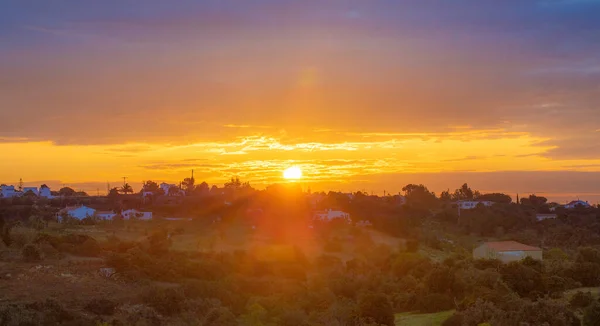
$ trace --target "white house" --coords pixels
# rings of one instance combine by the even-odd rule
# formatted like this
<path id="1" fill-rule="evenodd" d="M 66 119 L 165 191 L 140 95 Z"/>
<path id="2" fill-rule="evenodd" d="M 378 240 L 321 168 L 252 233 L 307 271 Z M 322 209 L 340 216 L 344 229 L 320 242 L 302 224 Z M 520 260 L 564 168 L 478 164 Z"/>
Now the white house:
<path id="1" fill-rule="evenodd" d="M 1 188 L 0 197 L 7 198 L 17 197 L 19 194 L 15 189 L 15 187 L 11 185 L 11 186 L 6 185 L 2 185 Z"/>
<path id="2" fill-rule="evenodd" d="M 569 209 L 573 209 L 579 206 L 583 207 L 584 208 L 588 208 L 592 206 L 586 201 L 578 200 L 574 201 L 572 201 L 564 206 L 564 208 Z"/>
<path id="3" fill-rule="evenodd" d="M 51 193 L 51 191 L 49 187 L 45 185 L 42 185 L 39 190 L 39 197 L 46 198 L 50 199 L 51 198 L 53 197 Z"/>
<path id="4" fill-rule="evenodd" d="M 329 210 L 323 211 L 316 211 L 314 214 L 314 218 L 318 220 L 325 221 L 331 221 L 337 219 L 342 219 L 346 221 L 346 222 L 350 222 L 350 214 L 346 213 L 346 212 L 328 209 Z"/>
<path id="5" fill-rule="evenodd" d="M 24 187 L 22 191 L 22 193 L 23 195 L 28 193 L 29 192 L 33 193 L 34 195 L 39 196 L 39 193 L 37 187 Z"/>
<path id="6" fill-rule="evenodd" d="M 124 210 L 121 212 L 121 216 L 126 220 L 132 219 L 145 220 L 151 220 L 152 218 L 152 212 L 145 212 L 139 211 L 135 209 L 130 209 L 128 210 Z"/>
<path id="7" fill-rule="evenodd" d="M 481 204 L 487 207 L 491 206 L 495 203 L 494 202 L 488 201 L 457 201 L 456 203 L 460 209 L 466 210 L 475 208 L 480 204 Z"/>
<path id="8" fill-rule="evenodd" d="M 81 220 L 88 217 L 93 217 L 95 214 L 96 210 L 92 208 L 85 206 L 74 206 L 72 207 L 67 207 L 61 210 L 57 213 L 59 221 L 61 220 L 61 216 L 65 213 L 71 217 L 76 219 Z"/>
<path id="9" fill-rule="evenodd" d="M 102 220 L 113 220 L 114 218 L 117 214 L 112 211 L 96 211 L 95 213 L 95 217 Z"/>
<path id="10" fill-rule="evenodd" d="M 163 191 L 164 195 L 168 196 L 172 195 L 177 196 L 183 196 L 185 195 L 185 191 L 181 190 L 177 185 L 173 184 L 168 184 L 163 182 L 163 183 L 160 184 L 160 187 Z M 169 190 L 174 187 L 175 187 L 179 190 L 178 191 L 176 194 L 171 194 L 170 195 Z"/>
<path id="11" fill-rule="evenodd" d="M 536 214 L 536 218 L 539 222 L 540 221 L 548 219 L 553 219 L 557 218 L 557 214 Z"/>

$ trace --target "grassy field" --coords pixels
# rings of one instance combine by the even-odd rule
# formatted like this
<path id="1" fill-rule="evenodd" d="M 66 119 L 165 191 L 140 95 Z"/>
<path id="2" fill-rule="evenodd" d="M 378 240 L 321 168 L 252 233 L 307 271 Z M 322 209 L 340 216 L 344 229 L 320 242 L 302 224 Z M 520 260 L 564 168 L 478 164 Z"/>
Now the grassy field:
<path id="1" fill-rule="evenodd" d="M 406 313 L 396 314 L 395 319 L 395 326 L 439 326 L 454 313 L 454 309 L 449 311 L 441 312 L 437 313 L 425 314 L 420 314 Z"/>

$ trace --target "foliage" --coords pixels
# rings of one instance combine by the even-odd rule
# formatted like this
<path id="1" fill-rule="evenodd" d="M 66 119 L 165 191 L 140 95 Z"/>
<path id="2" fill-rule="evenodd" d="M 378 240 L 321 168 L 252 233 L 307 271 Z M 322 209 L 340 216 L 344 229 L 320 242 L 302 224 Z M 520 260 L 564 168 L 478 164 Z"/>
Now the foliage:
<path id="1" fill-rule="evenodd" d="M 97 298 L 91 300 L 85 307 L 86 310 L 95 314 L 100 315 L 113 315 L 117 306 L 118 305 L 114 302 L 105 298 Z"/>
<path id="2" fill-rule="evenodd" d="M 358 306 L 359 313 L 362 318 L 370 318 L 378 324 L 391 326 L 394 325 L 394 312 L 391 304 L 386 296 L 381 293 L 365 293 L 359 297 Z"/>
<path id="3" fill-rule="evenodd" d="M 585 309 L 583 320 L 583 325 L 586 326 L 600 326 L 600 303 L 599 301 L 595 301 Z"/>
<path id="4" fill-rule="evenodd" d="M 144 303 L 153 308 L 160 313 L 170 316 L 180 313 L 184 307 L 185 296 L 183 290 L 180 288 L 164 288 L 151 287 L 143 293 L 141 298 Z"/>
<path id="5" fill-rule="evenodd" d="M 569 302 L 572 307 L 580 308 L 584 308 L 591 304 L 592 303 L 594 299 L 591 293 L 587 292 L 578 291 L 570 298 Z"/>
<path id="6" fill-rule="evenodd" d="M 39 249 L 36 245 L 32 244 L 28 244 L 23 247 L 22 251 L 22 255 L 24 260 L 30 262 L 40 261 L 42 258 L 41 253 Z"/>

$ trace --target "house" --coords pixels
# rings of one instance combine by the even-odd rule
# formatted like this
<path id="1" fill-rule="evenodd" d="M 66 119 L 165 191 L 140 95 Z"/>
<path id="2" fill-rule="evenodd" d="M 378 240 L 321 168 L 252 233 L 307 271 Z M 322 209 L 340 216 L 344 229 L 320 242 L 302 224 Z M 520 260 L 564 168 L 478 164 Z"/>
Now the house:
<path id="1" fill-rule="evenodd" d="M 42 185 L 39 190 L 39 197 L 51 199 L 53 197 L 51 193 L 51 189 L 46 185 Z"/>
<path id="2" fill-rule="evenodd" d="M 174 184 L 169 184 L 162 182 L 159 187 L 161 188 L 165 196 L 185 196 L 185 192 L 176 185 Z M 170 189 L 174 187 L 177 188 L 178 191 L 175 193 L 170 193 Z"/>
<path id="3" fill-rule="evenodd" d="M 39 193 L 37 187 L 24 187 L 22 191 L 23 196 L 29 192 L 33 193 L 35 196 L 39 196 Z"/>
<path id="4" fill-rule="evenodd" d="M 15 190 L 15 187 L 11 185 L 11 186 L 6 185 L 2 185 L 1 188 L 0 197 L 5 198 L 9 198 L 16 197 L 20 194 Z"/>
<path id="5" fill-rule="evenodd" d="M 557 216 L 557 214 L 536 214 L 536 218 L 539 222 L 540 221 L 548 219 L 555 219 Z"/>
<path id="6" fill-rule="evenodd" d="M 324 221 L 331 221 L 337 219 L 342 219 L 346 221 L 346 222 L 350 222 L 350 215 L 346 212 L 329 209 L 328 210 L 322 211 L 316 211 L 314 214 L 314 219 Z"/>
<path id="7" fill-rule="evenodd" d="M 573 201 L 572 201 L 564 206 L 565 209 L 573 209 L 577 207 L 590 208 L 591 206 L 587 201 L 577 200 Z"/>
<path id="8" fill-rule="evenodd" d="M 85 206 L 72 206 L 70 207 L 66 207 L 58 212 L 57 216 L 59 220 L 60 221 L 63 215 L 66 214 L 71 217 L 80 220 L 82 220 L 88 217 L 93 217 L 95 214 L 96 210 L 92 208 Z"/>
<path id="9" fill-rule="evenodd" d="M 139 211 L 135 209 L 130 209 L 128 210 L 124 210 L 121 212 L 121 216 L 126 220 L 132 219 L 145 220 L 151 220 L 152 218 L 152 212 L 145 212 Z"/>
<path id="10" fill-rule="evenodd" d="M 502 241 L 498 242 L 486 242 L 477 247 L 473 251 L 473 259 L 498 259 L 505 263 L 515 261 L 520 261 L 526 257 L 530 257 L 537 260 L 542 260 L 542 248 L 530 246 L 514 241 Z"/>
<path id="11" fill-rule="evenodd" d="M 99 219 L 104 220 L 112 220 L 118 215 L 112 211 L 96 211 L 94 216 Z"/>
<path id="12" fill-rule="evenodd" d="M 491 201 L 457 201 L 456 203 L 459 208 L 464 210 L 473 209 L 477 207 L 480 204 L 484 206 L 489 207 L 491 206 L 495 203 Z"/>

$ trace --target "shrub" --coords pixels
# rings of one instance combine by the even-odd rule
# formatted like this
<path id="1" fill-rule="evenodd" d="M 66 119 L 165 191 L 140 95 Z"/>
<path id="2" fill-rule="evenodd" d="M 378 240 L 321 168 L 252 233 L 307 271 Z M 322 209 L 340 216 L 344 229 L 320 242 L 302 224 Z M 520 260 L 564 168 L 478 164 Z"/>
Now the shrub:
<path id="1" fill-rule="evenodd" d="M 114 323 L 116 325 L 137 325 L 154 326 L 158 326 L 162 325 L 162 322 L 160 316 L 154 309 L 143 305 L 133 305 L 131 306 L 126 306 L 121 308 L 120 311 L 125 315 L 123 319 L 120 324 Z"/>
<path id="2" fill-rule="evenodd" d="M 178 314 L 182 311 L 185 299 L 185 296 L 181 288 L 151 288 L 142 295 L 142 301 L 149 306 L 155 309 L 160 313 L 170 316 Z"/>
<path id="3" fill-rule="evenodd" d="M 234 326 L 238 325 L 236 317 L 228 308 L 223 307 L 219 307 L 213 309 L 206 313 L 202 322 L 201 325 L 208 326 Z"/>
<path id="4" fill-rule="evenodd" d="M 113 315 L 117 306 L 117 304 L 109 300 L 104 298 L 98 299 L 92 299 L 85 307 L 86 310 L 98 315 Z"/>
<path id="5" fill-rule="evenodd" d="M 570 300 L 569 302 L 572 307 L 579 308 L 584 308 L 591 304 L 593 301 L 593 297 L 591 293 L 592 292 L 587 292 L 577 291 Z"/>
<path id="6" fill-rule="evenodd" d="M 424 296 L 419 299 L 418 304 L 418 308 L 420 312 L 427 313 L 431 313 L 443 311 L 453 309 L 455 306 L 453 299 L 449 296 L 444 294 L 437 293 L 433 293 Z"/>
<path id="7" fill-rule="evenodd" d="M 583 325 L 586 326 L 596 326 L 600 325 L 600 302 L 596 301 L 595 302 L 587 307 L 584 313 L 583 320 Z"/>
<path id="8" fill-rule="evenodd" d="M 23 247 L 22 252 L 23 259 L 29 262 L 39 261 L 42 259 L 40 250 L 39 249 L 36 245 L 32 244 L 28 244 Z"/>
<path id="9" fill-rule="evenodd" d="M 394 325 L 394 311 L 392 306 L 387 297 L 381 293 L 368 293 L 361 295 L 358 301 L 358 308 L 360 317 L 368 319 L 371 319 L 378 324 L 392 326 Z"/>
<path id="10" fill-rule="evenodd" d="M 463 324 L 463 319 L 462 315 L 458 313 L 454 313 L 454 314 L 444 321 L 441 325 L 442 326 L 462 326 Z"/>

